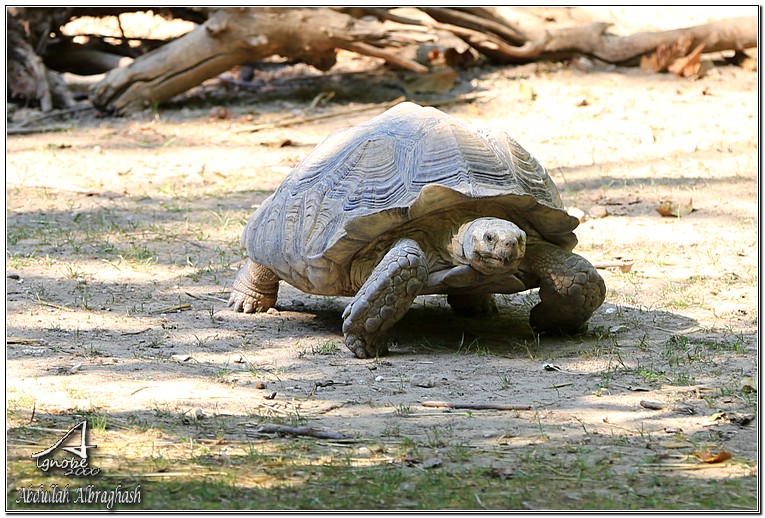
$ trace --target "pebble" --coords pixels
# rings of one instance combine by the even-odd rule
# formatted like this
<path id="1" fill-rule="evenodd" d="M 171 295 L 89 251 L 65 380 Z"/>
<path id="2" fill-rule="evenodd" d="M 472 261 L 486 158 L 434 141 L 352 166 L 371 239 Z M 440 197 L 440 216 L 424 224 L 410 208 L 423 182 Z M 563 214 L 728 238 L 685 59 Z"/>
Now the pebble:
<path id="1" fill-rule="evenodd" d="M 593 205 L 589 210 L 589 214 L 590 218 L 597 219 L 605 218 L 609 215 L 607 207 L 603 205 Z"/>
<path id="2" fill-rule="evenodd" d="M 435 385 L 435 381 L 431 378 L 419 377 L 410 379 L 411 386 L 426 388 L 431 388 Z"/>

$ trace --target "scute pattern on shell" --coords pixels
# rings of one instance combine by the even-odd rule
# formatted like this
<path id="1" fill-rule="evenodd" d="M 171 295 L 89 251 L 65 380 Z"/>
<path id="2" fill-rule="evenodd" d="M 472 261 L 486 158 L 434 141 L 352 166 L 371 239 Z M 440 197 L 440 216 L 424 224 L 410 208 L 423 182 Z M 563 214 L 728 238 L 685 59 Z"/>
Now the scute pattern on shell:
<path id="1" fill-rule="evenodd" d="M 242 237 L 251 259 L 273 269 L 280 277 L 306 291 L 312 291 L 311 278 L 332 276 L 340 283 L 353 256 L 377 236 L 435 212 L 471 205 L 478 211 L 487 199 L 506 209 L 507 217 L 526 229 L 569 250 L 577 243 L 573 231 L 578 223 L 564 212 L 558 190 L 542 166 L 514 140 L 503 132 L 474 128 L 438 110 L 406 102 L 398 105 L 366 123 L 333 133 L 310 153 L 287 177 L 277 190 L 250 219 Z"/>

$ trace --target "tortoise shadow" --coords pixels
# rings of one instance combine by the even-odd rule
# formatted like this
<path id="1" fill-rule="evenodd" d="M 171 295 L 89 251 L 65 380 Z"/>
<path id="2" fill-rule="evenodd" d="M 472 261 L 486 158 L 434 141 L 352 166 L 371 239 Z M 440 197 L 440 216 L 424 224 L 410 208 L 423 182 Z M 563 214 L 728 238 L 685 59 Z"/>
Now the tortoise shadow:
<path id="1" fill-rule="evenodd" d="M 672 312 L 605 303 L 592 316 L 584 332 L 574 335 L 551 335 L 534 333 L 529 324 L 529 311 L 539 300 L 536 291 L 497 296 L 498 315 L 467 317 L 456 315 L 447 304 L 445 295 L 431 295 L 418 297 L 411 309 L 384 337 L 389 349 L 388 357 L 407 355 L 424 355 L 436 353 L 489 355 L 515 357 L 577 355 L 584 349 L 605 343 L 610 344 L 617 339 L 638 340 L 650 329 L 650 333 L 680 334 L 699 325 L 695 319 Z M 314 315 L 314 322 L 330 334 L 341 334 L 343 308 L 351 299 L 338 297 L 325 302 L 308 301 L 287 309 Z"/>

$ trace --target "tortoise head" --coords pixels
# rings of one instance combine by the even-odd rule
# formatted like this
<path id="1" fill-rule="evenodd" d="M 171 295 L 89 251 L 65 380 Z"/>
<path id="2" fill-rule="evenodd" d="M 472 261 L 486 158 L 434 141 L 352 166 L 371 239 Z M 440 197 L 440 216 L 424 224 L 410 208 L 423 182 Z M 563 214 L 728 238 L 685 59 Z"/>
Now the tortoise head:
<path id="1" fill-rule="evenodd" d="M 526 244 L 526 233 L 515 224 L 507 220 L 489 217 L 472 220 L 462 225 L 453 239 L 452 248 L 455 264 L 467 264 L 483 274 L 494 274 L 506 271 L 516 271 L 525 254 Z"/>

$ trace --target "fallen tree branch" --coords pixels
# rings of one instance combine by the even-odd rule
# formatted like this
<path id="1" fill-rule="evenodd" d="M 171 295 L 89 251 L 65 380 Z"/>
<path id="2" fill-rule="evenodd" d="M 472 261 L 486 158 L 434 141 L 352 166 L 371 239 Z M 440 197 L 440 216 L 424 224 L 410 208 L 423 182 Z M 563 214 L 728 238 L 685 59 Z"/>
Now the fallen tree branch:
<path id="1" fill-rule="evenodd" d="M 503 411 L 522 410 L 531 410 L 532 407 L 528 405 L 510 405 L 486 403 L 462 403 L 438 401 L 423 401 L 421 406 L 432 408 L 468 409 L 473 410 L 499 410 Z"/>
<path id="2" fill-rule="evenodd" d="M 727 50 L 741 50 L 757 46 L 758 17 L 741 17 L 717 21 L 709 24 L 666 31 L 642 32 L 622 37 L 607 34 L 609 23 L 597 22 L 584 25 L 554 29 L 537 29 L 515 33 L 526 38 L 519 41 L 517 37 L 508 37 L 507 28 L 494 20 L 490 23 L 484 22 L 478 17 L 450 8 L 421 8 L 436 21 L 429 25 L 433 28 L 451 32 L 496 63 L 516 63 L 544 59 L 560 59 L 578 54 L 585 54 L 610 63 L 627 63 L 633 61 L 663 45 L 670 45 L 682 38 L 688 38 L 693 49 L 703 44 L 705 53 Z M 513 25 L 508 21 L 506 25 L 513 31 Z"/>
<path id="3" fill-rule="evenodd" d="M 323 71 L 329 70 L 336 63 L 336 49 L 345 49 L 381 58 L 416 71 L 428 70 L 423 65 L 377 48 L 383 45 L 392 46 L 397 44 L 379 23 L 357 20 L 348 15 L 326 8 L 222 8 L 213 12 L 205 23 L 182 37 L 158 49 L 138 58 L 129 66 L 113 69 L 94 88 L 92 99 L 95 106 L 104 111 L 125 114 L 165 101 L 237 65 L 275 55 L 279 55 L 303 61 Z"/>

